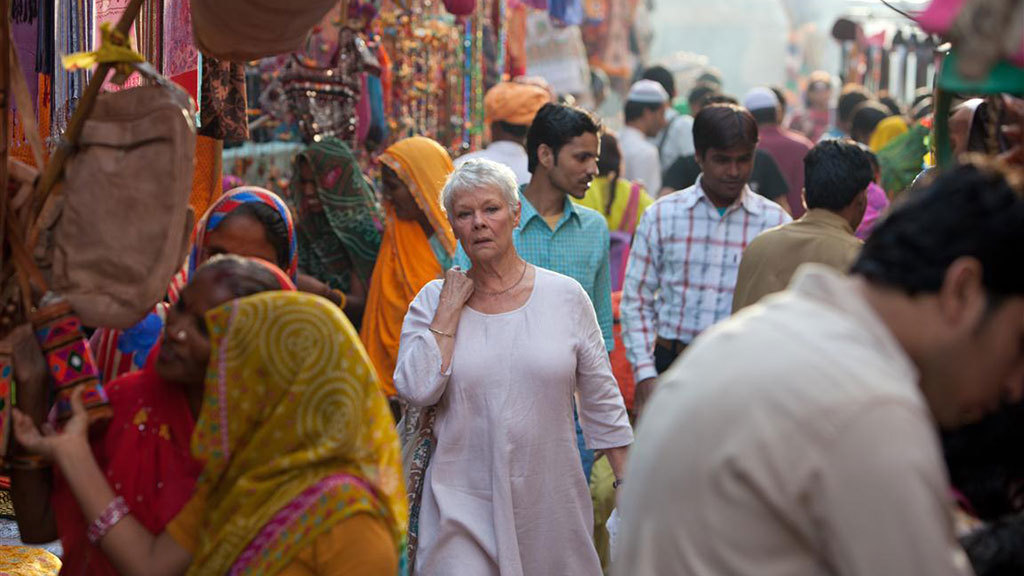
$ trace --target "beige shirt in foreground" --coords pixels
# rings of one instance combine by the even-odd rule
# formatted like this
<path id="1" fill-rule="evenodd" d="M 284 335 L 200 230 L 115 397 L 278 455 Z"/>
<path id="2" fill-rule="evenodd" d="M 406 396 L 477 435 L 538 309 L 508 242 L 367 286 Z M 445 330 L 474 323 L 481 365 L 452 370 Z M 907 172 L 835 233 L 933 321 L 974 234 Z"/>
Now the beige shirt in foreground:
<path id="1" fill-rule="evenodd" d="M 817 264 L 803 267 L 789 290 L 743 312 L 701 335 L 662 379 L 641 420 L 620 502 L 623 523 L 614 571 L 617 576 L 691 575 L 696 576 L 943 576 L 970 573 L 953 533 L 952 504 L 936 431 L 917 384 L 918 374 L 901 347 L 863 299 L 855 281 Z"/>
<path id="2" fill-rule="evenodd" d="M 732 308 L 734 313 L 745 307 L 755 303 L 765 296 L 785 289 L 799 266 L 805 263 L 818 263 L 827 265 L 842 272 L 847 272 L 859 254 L 863 244 L 845 219 L 830 211 L 822 209 L 812 209 L 798 220 L 764 232 L 756 237 L 744 250 L 738 273 Z"/>

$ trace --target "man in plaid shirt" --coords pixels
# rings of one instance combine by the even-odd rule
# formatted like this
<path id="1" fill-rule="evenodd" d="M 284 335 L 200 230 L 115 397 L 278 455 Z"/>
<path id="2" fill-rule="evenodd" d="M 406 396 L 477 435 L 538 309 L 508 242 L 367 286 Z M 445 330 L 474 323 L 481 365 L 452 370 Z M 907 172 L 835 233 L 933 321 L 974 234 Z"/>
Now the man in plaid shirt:
<path id="1" fill-rule="evenodd" d="M 637 383 L 635 404 L 638 415 L 655 385 L 657 375 L 665 371 L 690 342 L 705 329 L 730 315 L 738 269 L 744 248 L 762 231 L 791 221 L 790 216 L 777 204 L 752 192 L 748 185 L 758 138 L 757 123 L 747 110 L 732 104 L 716 104 L 704 108 L 695 119 L 693 132 L 696 156 L 703 172 L 693 187 L 666 195 L 645 212 L 635 236 L 626 273 L 620 310 L 627 357 L 633 366 Z"/>

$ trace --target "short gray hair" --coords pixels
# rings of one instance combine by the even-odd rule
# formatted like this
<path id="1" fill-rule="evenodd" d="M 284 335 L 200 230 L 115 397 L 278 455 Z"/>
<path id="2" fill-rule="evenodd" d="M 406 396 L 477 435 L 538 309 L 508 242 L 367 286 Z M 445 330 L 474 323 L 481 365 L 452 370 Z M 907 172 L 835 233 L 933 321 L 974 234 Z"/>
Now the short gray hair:
<path id="1" fill-rule="evenodd" d="M 505 201 L 513 211 L 517 210 L 520 204 L 518 185 L 515 173 L 507 166 L 490 160 L 482 159 L 470 159 L 455 170 L 449 177 L 442 191 L 442 204 L 450 219 L 456 195 L 464 191 L 486 188 L 494 188 L 500 191 Z"/>

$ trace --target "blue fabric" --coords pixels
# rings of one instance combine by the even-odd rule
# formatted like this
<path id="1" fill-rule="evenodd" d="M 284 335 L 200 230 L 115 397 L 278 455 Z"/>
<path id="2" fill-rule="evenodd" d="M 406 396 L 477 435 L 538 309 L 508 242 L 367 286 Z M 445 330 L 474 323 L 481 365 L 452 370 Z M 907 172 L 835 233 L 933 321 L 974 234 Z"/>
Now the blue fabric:
<path id="1" fill-rule="evenodd" d="M 594 210 L 575 204 L 566 197 L 563 215 L 553 231 L 521 192 L 520 197 L 522 208 L 520 224 L 514 232 L 514 242 L 519 255 L 529 263 L 573 278 L 581 284 L 589 296 L 594 306 L 607 350 L 611 351 L 614 347 L 612 308 L 611 303 L 611 280 L 609 266 L 609 233 L 604 216 Z M 460 243 L 453 262 L 467 271 L 471 264 Z"/>
<path id="2" fill-rule="evenodd" d="M 549 0 L 549 14 L 553 18 L 568 26 L 573 26 L 582 24 L 584 20 L 584 13 L 582 0 Z"/>
<path id="3" fill-rule="evenodd" d="M 592 469 L 596 459 L 593 451 L 586 448 L 583 432 L 579 422 L 578 415 L 574 405 L 574 421 L 576 430 L 577 444 L 580 454 L 582 467 L 585 475 L 589 482 Z"/>
<path id="4" fill-rule="evenodd" d="M 142 368 L 150 352 L 162 333 L 164 324 L 163 320 L 159 314 L 152 312 L 135 325 L 123 331 L 118 339 L 117 348 L 122 354 L 134 356 L 132 362 L 135 368 Z"/>

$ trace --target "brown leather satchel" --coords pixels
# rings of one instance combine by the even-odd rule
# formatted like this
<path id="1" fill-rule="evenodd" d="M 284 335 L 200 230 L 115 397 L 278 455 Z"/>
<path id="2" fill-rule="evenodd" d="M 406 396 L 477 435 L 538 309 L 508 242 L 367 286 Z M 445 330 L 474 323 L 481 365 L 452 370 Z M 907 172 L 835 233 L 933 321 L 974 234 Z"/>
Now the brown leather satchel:
<path id="1" fill-rule="evenodd" d="M 172 276 L 181 266 L 187 253 L 193 219 L 188 203 L 192 185 L 196 136 L 194 104 L 185 92 L 144 63 L 136 67 L 154 84 L 99 95 L 66 164 L 60 188 L 37 222 L 38 242 L 33 256 L 49 279 L 51 289 L 66 298 L 84 325 L 124 329 L 136 324 L 164 297 Z"/>
<path id="2" fill-rule="evenodd" d="M 246 62 L 265 57 L 297 51 L 302 45 L 311 29 L 337 4 L 339 0 L 190 0 L 193 34 L 196 45 L 203 53 L 216 58 L 237 62 Z"/>

